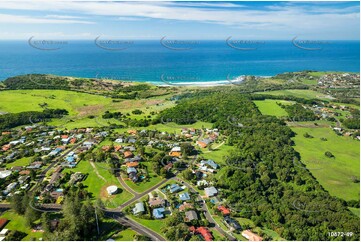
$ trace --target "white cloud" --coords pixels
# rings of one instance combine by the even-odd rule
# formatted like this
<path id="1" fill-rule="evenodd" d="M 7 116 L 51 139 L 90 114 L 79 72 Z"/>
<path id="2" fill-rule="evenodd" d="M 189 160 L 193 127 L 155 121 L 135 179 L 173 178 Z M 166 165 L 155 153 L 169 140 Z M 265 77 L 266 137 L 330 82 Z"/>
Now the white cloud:
<path id="1" fill-rule="evenodd" d="M 0 14 L 0 23 L 4 23 L 9 24 L 9 23 L 18 24 L 91 24 L 94 22 L 86 21 L 69 19 L 65 19 L 46 17 L 46 16 L 42 18 L 40 17 L 28 16 L 24 15 L 4 14 Z"/>

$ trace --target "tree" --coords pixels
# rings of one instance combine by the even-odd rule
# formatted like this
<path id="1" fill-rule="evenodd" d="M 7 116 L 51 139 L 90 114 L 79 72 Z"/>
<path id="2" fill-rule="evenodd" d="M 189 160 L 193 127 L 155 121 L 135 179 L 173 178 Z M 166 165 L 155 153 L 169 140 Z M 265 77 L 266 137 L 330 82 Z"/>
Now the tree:
<path id="1" fill-rule="evenodd" d="M 330 158 L 334 158 L 334 156 L 331 152 L 327 151 L 325 152 L 325 156 L 326 156 Z"/>
<path id="2" fill-rule="evenodd" d="M 17 213 L 21 215 L 23 215 L 25 213 L 25 209 L 28 205 L 29 204 L 24 204 L 24 197 L 18 194 L 14 194 L 16 195 L 13 195 L 10 201 L 11 208 Z"/>
<path id="3" fill-rule="evenodd" d="M 189 169 L 187 169 L 182 172 L 182 176 L 187 180 L 190 181 L 194 179 L 195 178 L 195 174 Z"/>

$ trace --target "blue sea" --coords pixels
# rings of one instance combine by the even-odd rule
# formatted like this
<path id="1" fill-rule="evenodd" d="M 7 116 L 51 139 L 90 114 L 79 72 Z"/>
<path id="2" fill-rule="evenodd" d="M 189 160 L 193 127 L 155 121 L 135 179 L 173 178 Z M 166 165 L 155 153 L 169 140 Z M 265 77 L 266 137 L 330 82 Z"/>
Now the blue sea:
<path id="1" fill-rule="evenodd" d="M 159 83 L 165 82 L 176 83 L 225 83 L 227 79 L 243 75 L 272 76 L 280 73 L 306 70 L 360 72 L 360 46 L 359 41 L 327 41 L 327 43 L 317 43 L 311 48 L 299 48 L 290 41 L 265 41 L 261 43 L 248 43 L 247 48 L 242 43 L 235 47 L 237 43 L 231 46 L 224 41 L 200 41 L 190 44 L 185 48 L 176 43 L 169 42 L 166 46 L 159 41 L 135 41 L 122 46 L 126 48 L 102 48 L 93 41 L 68 41 L 47 46 L 41 43 L 36 46 L 29 44 L 27 40 L 22 41 L 0 41 L 0 80 L 17 75 L 36 73 L 81 77 Z"/>

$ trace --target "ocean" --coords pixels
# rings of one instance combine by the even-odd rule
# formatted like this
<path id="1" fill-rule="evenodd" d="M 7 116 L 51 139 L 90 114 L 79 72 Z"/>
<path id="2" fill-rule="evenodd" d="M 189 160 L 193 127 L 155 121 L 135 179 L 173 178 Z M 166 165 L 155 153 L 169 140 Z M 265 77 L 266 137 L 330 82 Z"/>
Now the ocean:
<path id="1" fill-rule="evenodd" d="M 154 40 L 150 41 L 131 41 L 127 43 L 117 43 L 88 41 L 67 41 L 60 43 L 29 42 L 25 41 L 0 41 L 0 81 L 8 77 L 25 74 L 52 74 L 56 75 L 144 82 L 160 83 L 191 83 L 195 84 L 216 83 L 227 83 L 227 80 L 243 75 L 272 76 L 280 73 L 306 70 L 329 71 L 360 72 L 360 46 L 359 41 L 332 41 L 313 43 L 299 42 L 298 47 L 291 41 L 264 41 L 257 43 L 214 41 L 191 41 L 187 43 Z"/>

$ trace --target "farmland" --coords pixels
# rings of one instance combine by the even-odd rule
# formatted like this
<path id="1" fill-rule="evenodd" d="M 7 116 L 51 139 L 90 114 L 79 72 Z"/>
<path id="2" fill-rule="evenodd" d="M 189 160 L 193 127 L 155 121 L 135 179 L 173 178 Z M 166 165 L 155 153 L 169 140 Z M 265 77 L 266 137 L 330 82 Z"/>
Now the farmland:
<path id="1" fill-rule="evenodd" d="M 329 127 L 314 128 L 306 127 L 292 127 L 292 130 L 298 134 L 294 137 L 295 145 L 295 149 L 301 154 L 301 160 L 324 188 L 330 192 L 330 194 L 347 200 L 358 199 L 359 197 L 359 184 L 352 182 L 351 176 L 359 177 L 360 163 L 359 156 L 360 158 L 359 141 L 347 137 L 339 136 L 332 131 Z M 336 158 L 328 158 L 323 154 L 327 151 L 330 151 Z M 307 132 L 315 138 L 306 138 L 302 135 Z M 321 138 L 326 138 L 328 141 L 322 141 Z"/>

